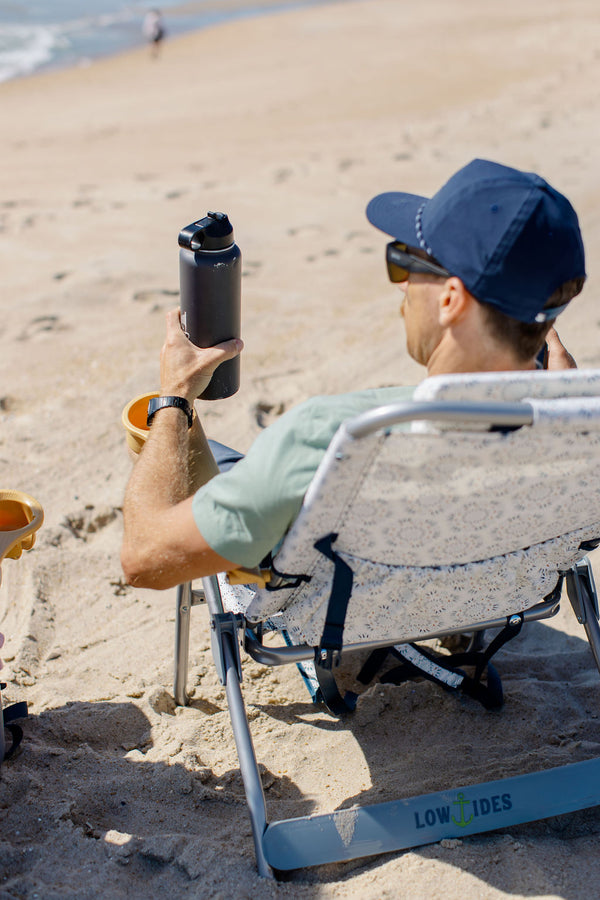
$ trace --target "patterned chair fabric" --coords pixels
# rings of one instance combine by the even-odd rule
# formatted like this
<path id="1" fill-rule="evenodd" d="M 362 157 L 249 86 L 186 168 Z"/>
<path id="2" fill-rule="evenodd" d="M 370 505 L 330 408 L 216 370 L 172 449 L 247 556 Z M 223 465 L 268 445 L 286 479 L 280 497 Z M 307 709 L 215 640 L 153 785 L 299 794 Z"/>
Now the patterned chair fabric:
<path id="1" fill-rule="evenodd" d="M 339 534 L 334 548 L 354 571 L 354 587 L 346 618 L 344 643 L 391 640 L 397 643 L 526 610 L 553 590 L 561 574 L 585 555 L 585 542 L 600 538 L 600 371 L 575 370 L 561 373 L 534 372 L 444 376 L 427 379 L 416 390 L 415 401 L 528 401 L 534 410 L 534 424 L 511 431 L 480 431 L 470 427 L 415 423 L 412 431 L 391 428 L 355 440 L 342 424 L 308 490 L 301 511 L 274 561 L 277 572 L 308 575 L 311 580 L 293 588 L 254 591 L 222 584 L 224 604 L 233 611 L 244 611 L 250 622 L 276 616 L 295 642 L 320 643 L 333 574 L 333 564 L 314 548 L 315 540 L 332 533 Z"/>

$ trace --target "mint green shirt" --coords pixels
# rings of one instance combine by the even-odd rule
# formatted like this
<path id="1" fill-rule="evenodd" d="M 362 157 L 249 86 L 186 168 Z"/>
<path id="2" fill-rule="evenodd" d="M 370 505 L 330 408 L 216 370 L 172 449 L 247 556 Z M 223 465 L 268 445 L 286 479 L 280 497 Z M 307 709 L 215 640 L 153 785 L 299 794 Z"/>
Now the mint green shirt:
<path id="1" fill-rule="evenodd" d="M 306 491 L 334 434 L 344 420 L 374 407 L 394 402 L 411 401 L 414 387 L 393 387 L 368 390 L 340 395 L 315 397 L 292 409 L 259 435 L 246 456 L 228 471 L 217 475 L 196 492 L 193 501 L 193 516 L 202 536 L 215 552 L 240 566 L 255 567 L 281 540 L 298 514 Z"/>

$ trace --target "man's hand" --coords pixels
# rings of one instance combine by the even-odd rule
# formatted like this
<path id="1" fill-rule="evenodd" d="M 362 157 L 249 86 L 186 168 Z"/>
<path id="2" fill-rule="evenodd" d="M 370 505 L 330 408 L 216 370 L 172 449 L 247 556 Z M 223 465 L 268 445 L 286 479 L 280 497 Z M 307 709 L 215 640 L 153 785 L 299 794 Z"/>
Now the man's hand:
<path id="1" fill-rule="evenodd" d="M 192 405 L 194 401 L 206 389 L 214 372 L 219 364 L 238 355 L 244 346 L 240 339 L 231 339 L 211 348 L 201 349 L 192 344 L 181 329 L 179 308 L 167 312 L 167 327 L 166 338 L 161 351 L 160 362 L 161 394 L 165 396 L 169 395 L 182 396 Z"/>
<path id="2" fill-rule="evenodd" d="M 577 368 L 576 362 L 572 355 L 568 352 L 562 343 L 554 327 L 552 327 L 548 333 L 546 339 L 548 347 L 548 360 L 547 369 L 556 371 L 573 368 Z"/>

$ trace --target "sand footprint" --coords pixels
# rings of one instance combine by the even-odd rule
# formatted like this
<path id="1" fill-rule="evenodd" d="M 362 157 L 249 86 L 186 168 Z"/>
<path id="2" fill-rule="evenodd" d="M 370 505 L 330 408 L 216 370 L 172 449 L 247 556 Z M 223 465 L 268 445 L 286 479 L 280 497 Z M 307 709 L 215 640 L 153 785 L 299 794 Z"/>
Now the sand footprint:
<path id="1" fill-rule="evenodd" d="M 36 683 L 36 677 L 48 654 L 53 647 L 55 638 L 54 609 L 49 599 L 51 593 L 50 586 L 50 575 L 44 571 L 34 577 L 31 593 L 32 599 L 28 617 L 24 625 L 18 648 L 12 665 L 13 671 L 13 680 L 23 686 L 30 686 Z"/>
<path id="2" fill-rule="evenodd" d="M 242 273 L 242 277 L 248 277 L 257 274 L 258 270 L 262 267 L 263 263 L 260 261 L 255 261 L 249 260 L 244 262 L 245 269 L 243 267 Z"/>
<path id="3" fill-rule="evenodd" d="M 315 232 L 319 233 L 323 231 L 323 229 L 321 225 L 311 223 L 311 224 L 302 225 L 290 227 L 287 232 L 291 237 L 296 237 L 301 236 L 305 234 Z"/>
<path id="4" fill-rule="evenodd" d="M 83 510 L 66 515 L 61 525 L 77 539 L 87 542 L 89 536 L 97 533 L 102 530 L 114 521 L 120 513 L 120 508 L 108 507 L 96 509 L 92 504 L 85 506 Z"/>
<path id="5" fill-rule="evenodd" d="M 160 302 L 160 298 L 169 297 L 179 297 L 179 290 L 171 289 L 146 289 L 135 292 L 132 296 L 132 300 L 135 302 L 139 302 L 146 303 L 150 301 L 155 301 L 151 311 L 156 311 L 166 304 Z"/>
<path id="6" fill-rule="evenodd" d="M 285 403 L 281 402 L 275 403 L 270 403 L 266 401 L 259 401 L 253 406 L 252 411 L 256 422 L 260 428 L 265 428 L 285 412 Z"/>
<path id="7" fill-rule="evenodd" d="M 120 515 L 121 511 L 119 507 L 105 507 L 97 508 L 90 504 L 82 509 L 65 515 L 57 528 L 46 528 L 40 533 L 39 546 L 60 547 L 69 536 L 86 543 L 91 536 L 100 532 L 107 527 Z"/>
<path id="8" fill-rule="evenodd" d="M 340 255 L 341 251 L 337 248 L 327 248 L 319 254 L 312 254 L 305 257 L 307 262 L 315 262 L 319 259 L 323 257 L 332 257 Z"/>
<path id="9" fill-rule="evenodd" d="M 19 400 L 16 398 L 9 395 L 0 396 L 0 412 L 11 412 L 18 408 L 19 404 Z"/>
<path id="10" fill-rule="evenodd" d="M 353 167 L 362 163 L 362 160 L 360 160 L 349 158 L 344 158 L 338 161 L 338 171 L 345 171 Z"/>
<path id="11" fill-rule="evenodd" d="M 294 174 L 292 168 L 280 168 L 275 172 L 274 179 L 274 184 L 282 184 L 288 181 Z"/>
<path id="12" fill-rule="evenodd" d="M 45 335 L 51 333 L 67 330 L 68 326 L 62 323 L 57 315 L 45 315 L 33 318 L 17 338 L 20 341 L 26 341 L 36 337 Z"/>

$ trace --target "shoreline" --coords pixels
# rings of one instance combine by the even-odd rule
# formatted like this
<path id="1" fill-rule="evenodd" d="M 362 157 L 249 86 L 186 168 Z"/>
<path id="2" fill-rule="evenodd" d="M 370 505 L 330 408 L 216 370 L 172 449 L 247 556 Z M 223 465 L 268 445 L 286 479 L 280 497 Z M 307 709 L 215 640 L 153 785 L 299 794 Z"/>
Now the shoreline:
<path id="1" fill-rule="evenodd" d="M 197 32 L 211 29 L 230 22 L 241 22 L 251 19 L 317 6 L 346 3 L 352 0 L 259 0 L 258 4 L 250 0 L 225 0 L 221 2 L 203 3 L 191 0 L 166 8 L 167 33 L 160 49 L 167 43 Z M 149 49 L 147 39 L 140 34 L 143 16 L 139 15 L 139 28 L 131 31 L 129 38 L 123 36 L 118 49 L 109 49 L 104 41 L 104 50 L 100 45 L 95 52 L 83 52 L 76 58 L 69 58 L 77 51 L 71 50 L 65 59 L 60 53 L 54 58 L 41 63 L 31 70 L 23 71 L 0 79 L 0 85 L 13 81 L 66 70 L 85 70 L 99 60 L 117 58 L 122 55 Z M 29 27 L 51 28 L 42 24 L 28 23 Z M 193 19 L 186 25 L 180 24 L 182 19 Z M 2 64 L 2 58 L 0 53 L 0 72 Z"/>

